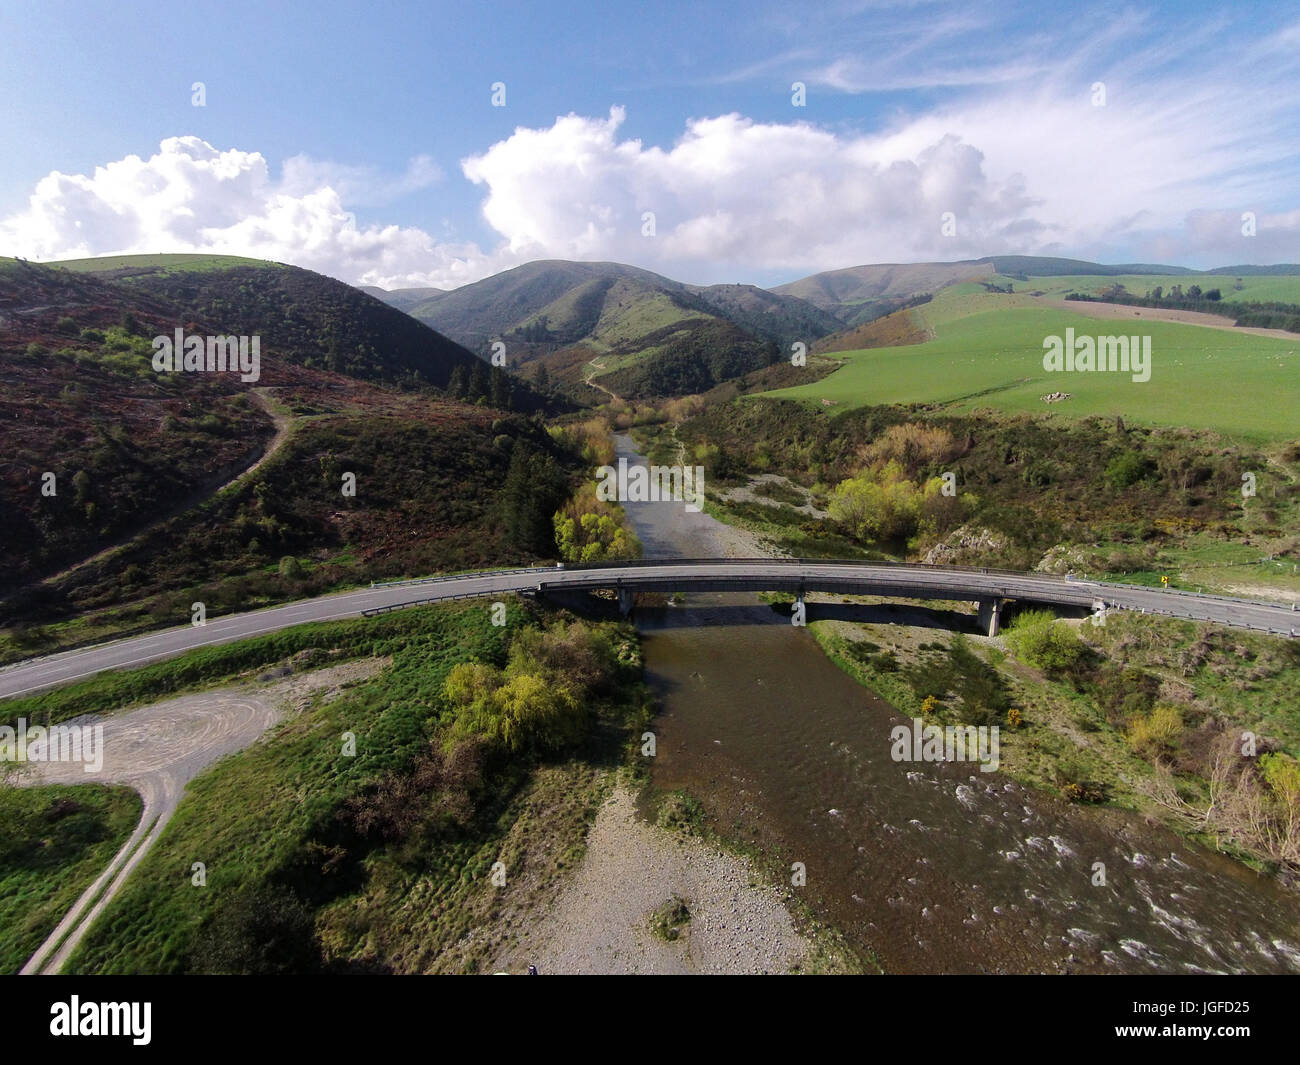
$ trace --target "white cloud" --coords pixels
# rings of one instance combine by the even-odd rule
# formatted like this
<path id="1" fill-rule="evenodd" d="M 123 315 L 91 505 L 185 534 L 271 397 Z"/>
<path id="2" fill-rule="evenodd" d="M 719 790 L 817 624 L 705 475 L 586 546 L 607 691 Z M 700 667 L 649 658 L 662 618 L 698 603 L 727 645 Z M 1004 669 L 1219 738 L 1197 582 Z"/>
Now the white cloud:
<path id="1" fill-rule="evenodd" d="M 939 133 L 904 156 L 886 139 L 840 135 L 805 123 L 759 123 L 735 114 L 689 121 L 684 136 L 669 150 L 617 138 L 624 111 L 615 107 L 605 120 L 568 115 L 546 130 L 523 129 L 462 164 L 467 178 L 485 187 L 484 218 L 503 236 L 505 249 L 520 257 L 612 258 L 688 271 L 820 268 L 893 258 L 958 258 L 996 245 L 1026 248 L 1048 231 L 1031 217 L 1033 202 L 1016 175 L 992 182 L 985 173 L 981 152 L 955 135 Z M 959 219 L 956 238 L 941 235 L 941 215 L 952 211 Z M 655 215 L 655 236 L 643 236 L 643 216 L 648 210 Z"/>
<path id="2" fill-rule="evenodd" d="M 396 225 L 357 225 L 350 208 L 388 204 L 446 180 L 428 157 L 417 157 L 397 176 L 298 156 L 286 161 L 277 179 L 260 152 L 216 148 L 195 137 L 170 138 L 147 160 L 132 155 L 83 175 L 52 173 L 38 182 L 26 210 L 0 221 L 0 251 L 45 259 L 128 252 L 213 251 L 284 260 L 359 284 L 456 286 L 535 258 L 613 259 L 696 281 L 772 278 L 869 262 L 947 260 L 997 253 L 1046 253 L 1110 259 L 1222 264 L 1295 258 L 1300 221 L 1293 198 L 1298 166 L 1292 152 L 1295 107 L 1277 87 L 1296 62 L 1264 41 L 1254 59 L 1260 72 L 1255 86 L 1234 86 L 1208 74 L 1199 81 L 1138 80 L 1121 69 L 1106 69 L 1107 106 L 1092 107 L 1086 62 L 1040 85 L 970 94 L 867 133 L 805 121 L 759 122 L 734 113 L 689 120 L 677 142 L 665 147 L 620 137 L 623 109 L 598 117 L 569 114 L 545 128 L 523 128 L 460 162 L 463 177 L 483 190 L 482 216 L 500 238 L 492 247 L 441 241 L 421 229 Z M 1256 211 L 1259 237 L 1241 237 L 1240 213 Z M 956 237 L 940 231 L 945 211 L 956 216 Z M 646 211 L 655 214 L 656 235 L 642 235 Z"/>
<path id="3" fill-rule="evenodd" d="M 0 247 L 7 253 L 45 260 L 112 254 L 192 251 L 237 254 L 288 262 L 357 283 L 391 286 L 408 283 L 462 284 L 491 272 L 485 256 L 476 246 L 438 243 L 420 229 L 400 226 L 359 226 L 347 206 L 393 198 L 436 181 L 439 171 L 427 157 L 416 157 L 401 176 L 389 179 L 367 168 L 343 167 L 299 156 L 287 161 L 281 179 L 273 179 L 266 160 L 259 152 L 217 149 L 199 138 L 187 136 L 166 139 L 148 160 L 133 155 L 97 168 L 91 176 L 52 173 L 38 182 L 26 210 L 0 221 Z"/>

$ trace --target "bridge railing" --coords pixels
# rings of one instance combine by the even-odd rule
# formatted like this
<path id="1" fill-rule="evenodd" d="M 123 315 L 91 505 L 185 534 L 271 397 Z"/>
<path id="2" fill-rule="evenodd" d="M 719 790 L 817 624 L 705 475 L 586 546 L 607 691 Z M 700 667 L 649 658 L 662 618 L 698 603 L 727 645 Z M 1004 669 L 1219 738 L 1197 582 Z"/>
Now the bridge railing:
<path id="1" fill-rule="evenodd" d="M 1064 579 L 1048 574 L 1028 573 L 991 568 L 920 564 L 892 560 L 737 557 L 733 558 L 680 558 L 623 560 L 615 562 L 578 563 L 566 564 L 561 571 L 633 570 L 650 567 L 679 566 L 742 565 L 746 564 L 797 567 L 804 566 L 885 567 L 905 570 L 912 569 L 938 570 L 953 574 L 997 576 L 1048 583 Z M 1095 585 L 1102 589 L 1154 592 L 1163 595 L 1212 600 L 1249 606 L 1273 606 L 1285 610 L 1286 603 L 1268 603 L 1241 597 L 1094 579 L 1078 579 L 1072 583 Z M 561 572 L 557 567 L 534 566 L 496 569 L 457 574 L 371 583 L 372 588 L 377 589 L 518 574 L 543 574 Z"/>
<path id="2" fill-rule="evenodd" d="M 430 577 L 405 579 L 380 582 L 370 581 L 370 588 L 377 590 L 392 587 L 418 585 L 459 580 L 480 579 L 486 577 L 528 573 L 553 572 L 554 568 L 543 567 L 522 567 L 498 569 L 490 569 Z"/>

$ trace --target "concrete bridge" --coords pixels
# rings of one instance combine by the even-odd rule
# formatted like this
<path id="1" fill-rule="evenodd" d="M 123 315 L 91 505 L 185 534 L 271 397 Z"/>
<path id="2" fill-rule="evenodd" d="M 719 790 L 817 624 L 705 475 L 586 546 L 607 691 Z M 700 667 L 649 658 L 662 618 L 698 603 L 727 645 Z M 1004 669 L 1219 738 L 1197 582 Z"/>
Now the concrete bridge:
<path id="1" fill-rule="evenodd" d="M 208 619 L 206 626 L 189 625 L 35 659 L 0 669 L 0 699 L 78 680 L 106 669 L 135 667 L 204 646 L 212 646 L 305 623 L 374 614 L 413 605 L 463 599 L 606 589 L 615 591 L 625 612 L 632 610 L 637 592 L 772 591 L 791 593 L 800 599 L 810 592 L 979 603 L 980 622 L 992 636 L 997 633 L 1003 607 L 1009 601 L 1092 611 L 1120 609 L 1206 621 L 1287 636 L 1300 635 L 1300 613 L 1291 605 L 1151 588 L 991 570 L 892 563 L 785 559 L 699 559 L 646 561 L 560 568 L 542 567 L 486 571 L 452 576 L 393 582 L 262 610 Z"/>
<path id="2" fill-rule="evenodd" d="M 771 591 L 793 593 L 799 601 L 810 592 L 910 599 L 977 602 L 980 624 L 992 637 L 998 634 L 1003 607 L 1009 602 L 1079 609 L 1092 613 L 1120 609 L 1207 621 L 1289 636 L 1300 634 L 1300 615 L 1294 606 L 1181 591 L 994 570 L 899 563 L 789 559 L 700 559 L 696 560 L 653 560 L 546 571 L 533 590 L 540 595 L 558 591 L 615 589 L 625 615 L 633 608 L 636 592 Z"/>

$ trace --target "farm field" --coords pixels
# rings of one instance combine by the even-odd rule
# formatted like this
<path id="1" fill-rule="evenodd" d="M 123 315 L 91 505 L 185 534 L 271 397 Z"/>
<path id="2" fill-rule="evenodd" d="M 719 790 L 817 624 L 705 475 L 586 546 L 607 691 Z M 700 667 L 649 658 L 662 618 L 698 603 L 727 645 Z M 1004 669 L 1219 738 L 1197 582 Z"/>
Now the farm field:
<path id="1" fill-rule="evenodd" d="M 1118 326 L 1079 314 L 1036 307 L 1030 298 L 985 293 L 975 284 L 946 289 L 933 302 L 916 311 L 936 338 L 919 345 L 837 353 L 847 364 L 817 383 L 774 391 L 764 395 L 848 407 L 876 404 L 938 404 L 955 413 L 990 408 L 1016 413 L 1039 412 L 1055 417 L 1116 416 L 1146 424 L 1211 428 L 1243 440 L 1261 442 L 1295 436 L 1300 389 L 1300 337 L 1295 342 L 1186 325 L 1146 322 L 1141 329 L 1152 338 L 1151 380 L 1134 383 L 1130 374 L 1106 372 L 1048 373 L 1042 366 L 1044 338 L 1073 327 L 1077 335 L 1103 335 L 1118 331 Z M 1049 405 L 1040 397 L 1060 390 L 1071 397 Z"/>
<path id="2" fill-rule="evenodd" d="M 1117 283 L 1122 285 L 1133 295 L 1141 296 L 1154 287 L 1161 286 L 1167 293 L 1172 286 L 1179 285 L 1185 290 L 1195 283 L 1205 290 L 1219 288 L 1224 301 L 1300 303 L 1300 275 L 1266 276 L 1241 276 L 1241 291 L 1234 290 L 1238 280 L 1230 274 L 1144 275 L 1115 276 L 1077 275 L 1029 277 L 1028 282 L 995 276 L 989 280 L 999 284 L 1012 283 L 1016 292 L 1041 292 L 1045 295 L 1062 296 L 1070 292 L 1097 294 Z"/>

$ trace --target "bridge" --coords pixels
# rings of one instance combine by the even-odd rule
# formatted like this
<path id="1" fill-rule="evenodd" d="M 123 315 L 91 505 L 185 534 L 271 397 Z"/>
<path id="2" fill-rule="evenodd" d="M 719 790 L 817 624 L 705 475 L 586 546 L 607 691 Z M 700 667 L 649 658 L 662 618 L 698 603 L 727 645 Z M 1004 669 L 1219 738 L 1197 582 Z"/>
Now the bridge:
<path id="1" fill-rule="evenodd" d="M 1091 611 L 1126 610 L 1215 623 L 1291 637 L 1300 635 L 1300 614 L 1293 605 L 1138 586 L 981 569 L 880 562 L 733 558 L 725 559 L 653 560 L 560 568 L 533 567 L 391 582 L 257 611 L 211 618 L 202 626 L 185 626 L 34 659 L 0 669 L 0 699 L 79 680 L 107 669 L 128 668 L 168 658 L 196 648 L 222 644 L 300 624 L 374 614 L 421 604 L 521 594 L 545 596 L 559 592 L 613 590 L 625 614 L 633 609 L 637 592 L 768 591 L 791 593 L 800 601 L 809 592 L 978 603 L 980 624 L 996 636 L 1004 604 L 1014 602 Z"/>

